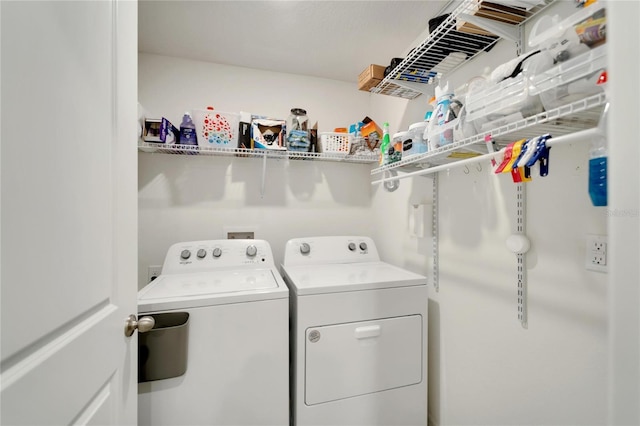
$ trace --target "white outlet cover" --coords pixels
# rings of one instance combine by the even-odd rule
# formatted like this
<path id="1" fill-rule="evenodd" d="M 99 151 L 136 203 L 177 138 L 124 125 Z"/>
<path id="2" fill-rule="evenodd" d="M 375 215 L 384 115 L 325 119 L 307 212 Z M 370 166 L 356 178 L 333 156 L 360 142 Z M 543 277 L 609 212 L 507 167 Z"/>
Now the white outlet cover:
<path id="1" fill-rule="evenodd" d="M 586 236 L 585 265 L 586 269 L 589 270 L 606 273 L 608 270 L 608 262 L 609 264 L 607 249 L 608 248 L 607 237 L 602 235 L 595 235 L 589 234 Z"/>

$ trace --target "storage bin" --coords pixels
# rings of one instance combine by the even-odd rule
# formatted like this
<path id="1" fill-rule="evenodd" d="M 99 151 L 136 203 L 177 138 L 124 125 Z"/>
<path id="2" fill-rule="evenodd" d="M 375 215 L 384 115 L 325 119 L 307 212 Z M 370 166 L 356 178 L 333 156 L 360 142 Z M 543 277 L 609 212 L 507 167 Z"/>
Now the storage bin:
<path id="1" fill-rule="evenodd" d="M 460 131 L 460 118 L 455 119 L 442 125 L 435 125 L 428 128 L 426 132 L 430 151 L 446 145 L 453 143 L 455 139 L 454 132 L 456 128 Z"/>
<path id="2" fill-rule="evenodd" d="M 542 112 L 543 107 L 538 94 L 531 93 L 529 77 L 523 72 L 515 77 L 504 80 L 479 91 L 473 91 L 468 93 L 465 106 L 467 115 L 466 121 L 472 124 L 477 132 L 482 131 L 485 123 L 508 116 L 513 116 L 518 120 Z"/>
<path id="3" fill-rule="evenodd" d="M 598 84 L 599 78 L 607 68 L 606 45 L 602 45 L 564 62 L 551 69 L 536 76 L 532 79 L 533 93 L 538 93 L 545 109 L 549 110 L 604 91 L 603 85 Z"/>
<path id="4" fill-rule="evenodd" d="M 138 383 L 182 376 L 187 371 L 188 351 L 188 343 L 189 313 L 185 312 L 172 312 L 170 313 L 146 314 L 154 318 L 155 322 L 153 329 L 145 333 L 139 333 L 138 340 Z"/>
<path id="5" fill-rule="evenodd" d="M 238 147 L 238 135 L 240 114 L 236 113 L 226 112 L 210 109 L 205 110 L 192 110 L 192 116 L 196 127 L 198 147 L 215 147 L 232 148 L 234 149 Z"/>
<path id="6" fill-rule="evenodd" d="M 325 132 L 321 132 L 320 137 L 319 152 L 323 153 L 342 154 L 346 155 L 349 154 L 352 141 L 353 135 L 347 133 Z"/>

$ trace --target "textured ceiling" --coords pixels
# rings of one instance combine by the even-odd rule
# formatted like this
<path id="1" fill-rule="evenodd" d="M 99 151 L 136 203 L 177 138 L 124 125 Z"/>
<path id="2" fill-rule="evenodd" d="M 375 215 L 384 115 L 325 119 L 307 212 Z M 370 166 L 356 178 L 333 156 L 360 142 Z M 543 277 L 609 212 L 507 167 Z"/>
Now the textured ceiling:
<path id="1" fill-rule="evenodd" d="M 448 1 L 240 1 L 140 0 L 139 5 L 139 51 L 231 65 L 355 82 L 359 73 L 370 63 L 387 65 L 392 57 L 400 57 L 409 50 L 415 41 L 425 37 L 429 19 L 437 15 Z"/>

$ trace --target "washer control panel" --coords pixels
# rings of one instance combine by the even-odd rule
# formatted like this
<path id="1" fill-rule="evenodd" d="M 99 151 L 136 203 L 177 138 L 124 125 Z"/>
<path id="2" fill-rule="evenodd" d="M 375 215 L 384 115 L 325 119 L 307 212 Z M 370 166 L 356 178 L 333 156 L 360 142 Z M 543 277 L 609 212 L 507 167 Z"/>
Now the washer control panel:
<path id="1" fill-rule="evenodd" d="M 318 237 L 300 238 L 289 240 L 285 248 L 284 261 L 284 266 L 341 263 L 371 262 L 380 260 L 376 247 L 372 239 L 368 237 L 348 236 L 342 237 Z"/>
<path id="2" fill-rule="evenodd" d="M 243 266 L 256 266 L 263 265 L 268 267 L 274 265 L 273 255 L 269 243 L 263 240 L 228 240 L 211 240 L 183 242 L 172 245 L 168 250 L 162 270 L 163 274 L 196 272 L 207 271 L 218 268 Z"/>

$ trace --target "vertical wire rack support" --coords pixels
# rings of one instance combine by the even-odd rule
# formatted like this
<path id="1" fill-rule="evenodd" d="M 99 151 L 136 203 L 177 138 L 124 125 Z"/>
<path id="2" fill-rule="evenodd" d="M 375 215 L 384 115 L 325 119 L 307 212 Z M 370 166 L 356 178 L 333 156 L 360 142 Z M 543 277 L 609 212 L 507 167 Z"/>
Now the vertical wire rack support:
<path id="1" fill-rule="evenodd" d="M 518 319 L 524 329 L 528 328 L 527 295 L 526 258 L 526 253 L 520 253 L 516 255 L 517 257 L 517 292 L 518 314 Z M 516 215 L 516 230 L 517 234 L 525 235 L 526 227 L 526 194 L 525 187 L 523 183 L 516 184 L 516 200 L 517 204 Z"/>
<path id="2" fill-rule="evenodd" d="M 433 236 L 432 251 L 432 256 L 433 268 L 432 273 L 433 285 L 436 292 L 439 292 L 439 279 L 438 272 L 439 274 L 438 243 L 438 174 L 434 173 L 432 181 L 433 188 L 432 215 L 432 232 Z"/>

